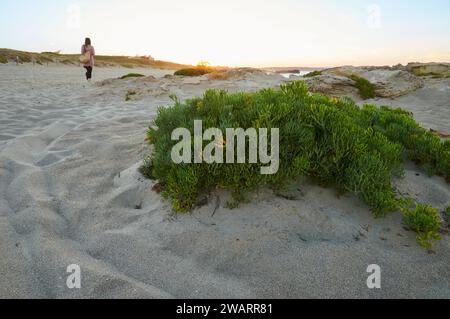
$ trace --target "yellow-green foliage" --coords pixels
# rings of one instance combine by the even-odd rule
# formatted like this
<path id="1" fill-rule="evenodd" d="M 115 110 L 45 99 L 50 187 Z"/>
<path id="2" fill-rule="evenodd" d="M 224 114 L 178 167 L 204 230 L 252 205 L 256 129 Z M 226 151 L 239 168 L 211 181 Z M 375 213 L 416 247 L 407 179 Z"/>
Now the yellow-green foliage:
<path id="1" fill-rule="evenodd" d="M 5 56 L 1 55 L 0 56 L 0 63 L 4 64 L 8 63 L 8 60 Z"/>
<path id="2" fill-rule="evenodd" d="M 415 208 L 407 207 L 401 209 L 404 214 L 404 221 L 405 226 L 418 233 L 417 240 L 418 243 L 426 248 L 432 249 L 433 241 L 442 239 L 439 233 L 442 221 L 439 214 L 438 210 L 430 206 L 418 203 Z"/>

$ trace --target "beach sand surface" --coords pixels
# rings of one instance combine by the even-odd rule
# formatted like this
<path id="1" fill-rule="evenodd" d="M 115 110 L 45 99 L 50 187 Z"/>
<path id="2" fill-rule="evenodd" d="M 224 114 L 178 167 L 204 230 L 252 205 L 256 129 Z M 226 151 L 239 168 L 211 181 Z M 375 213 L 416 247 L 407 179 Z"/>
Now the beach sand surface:
<path id="1" fill-rule="evenodd" d="M 225 208 L 229 194 L 219 191 L 209 194 L 207 204 L 184 215 L 173 214 L 169 203 L 151 190 L 155 182 L 143 178 L 137 170 L 150 148 L 144 140 L 146 131 L 159 106 L 172 104 L 169 95 L 174 94 L 183 99 L 199 95 L 207 88 L 222 88 L 233 91 L 274 87 L 286 80 L 282 75 L 257 73 L 222 81 L 211 81 L 207 77 L 188 79 L 163 76 L 171 72 L 162 70 L 94 69 L 94 83 L 85 82 L 82 68 L 60 66 L 0 65 L 0 298 L 450 298 L 450 240 L 446 234 L 431 252 L 417 245 L 414 233 L 406 231 L 402 226 L 400 213 L 393 213 L 382 219 L 374 219 L 368 207 L 351 195 L 337 196 L 336 191 L 305 183 L 292 186 L 293 200 L 288 200 L 266 189 L 250 194 L 250 201 L 233 210 Z M 371 102 L 399 106 L 414 112 L 417 120 L 426 127 L 450 132 L 450 81 L 429 79 L 423 89 L 393 100 L 381 99 Z M 401 192 L 443 210 L 450 203 L 450 188 L 441 177 L 430 177 L 412 164 L 407 167 L 405 178 L 395 182 Z M 373 263 L 382 268 L 382 289 L 371 290 L 367 288 L 368 268 Z M 80 265 L 82 276 L 82 289 L 67 289 L 68 265 Z M 147 78 L 120 80 L 115 78 L 131 72 L 144 73 Z M 135 92 L 131 100 L 125 103 L 125 95 L 131 90 Z"/>

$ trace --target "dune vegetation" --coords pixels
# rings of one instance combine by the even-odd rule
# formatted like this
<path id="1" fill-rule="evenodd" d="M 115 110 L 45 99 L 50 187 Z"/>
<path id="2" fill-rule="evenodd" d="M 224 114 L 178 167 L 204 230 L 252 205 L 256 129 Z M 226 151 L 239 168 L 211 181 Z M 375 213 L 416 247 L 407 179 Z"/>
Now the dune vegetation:
<path id="1" fill-rule="evenodd" d="M 47 54 L 42 53 L 42 54 L 26 52 L 19 51 L 7 49 L 0 49 L 0 55 L 2 62 L 2 63 L 15 62 L 18 60 L 21 63 L 29 63 L 33 61 L 33 60 L 37 63 L 43 63 L 50 62 L 51 60 Z"/>
<path id="2" fill-rule="evenodd" d="M 123 80 L 124 79 L 134 78 L 145 77 L 144 75 L 137 73 L 129 73 L 119 78 Z"/>
<path id="3" fill-rule="evenodd" d="M 193 68 L 187 68 L 181 69 L 175 72 L 174 75 L 177 76 L 184 76 L 193 77 L 202 76 L 213 72 L 213 69 L 204 67 L 197 67 Z"/>
<path id="4" fill-rule="evenodd" d="M 6 49 L 0 49 L 0 57 L 2 57 L 8 61 L 15 62 L 18 56 L 20 63 L 29 63 L 33 61 L 39 64 L 50 63 L 60 63 L 66 65 L 79 65 L 79 54 L 62 54 L 55 52 L 44 52 L 40 53 L 28 52 Z M 188 67 L 186 65 L 150 59 L 146 57 L 110 56 L 102 55 L 96 55 L 95 59 L 97 67 L 115 67 L 117 66 L 129 68 L 146 67 L 165 69 L 178 69 Z"/>
<path id="5" fill-rule="evenodd" d="M 440 240 L 441 236 L 439 232 L 441 225 L 442 220 L 439 213 L 437 209 L 430 206 L 419 203 L 417 203 L 414 209 L 410 206 L 402 207 L 401 209 L 404 215 L 404 219 L 403 222 L 405 226 L 418 233 L 417 240 L 419 244 L 427 248 L 432 249 L 432 240 Z"/>
<path id="6" fill-rule="evenodd" d="M 321 75 L 322 73 L 322 71 L 313 71 L 309 73 L 304 75 L 305 78 L 307 78 Z"/>
<path id="7" fill-rule="evenodd" d="M 236 206 L 245 199 L 245 193 L 263 187 L 282 188 L 290 182 L 305 177 L 319 185 L 336 188 L 341 193 L 349 192 L 355 194 L 371 208 L 375 216 L 379 217 L 389 212 L 401 210 L 405 216 L 405 225 L 418 233 L 418 243 L 428 247 L 437 237 L 441 218 L 434 208 L 428 207 L 404 197 L 399 197 L 393 185 L 393 178 L 402 178 L 404 169 L 403 164 L 408 159 L 423 167 L 430 174 L 437 174 L 450 181 L 450 141 L 444 141 L 420 126 L 407 111 L 365 104 L 361 109 L 349 98 L 337 100 L 320 94 L 310 94 L 304 82 L 293 82 L 276 89 L 265 89 L 255 93 L 244 92 L 231 94 L 220 90 L 207 90 L 203 97 L 194 98 L 182 103 L 176 99 L 174 107 L 161 107 L 148 132 L 148 142 L 154 146 L 154 151 L 141 169 L 144 174 L 159 181 L 165 198 L 169 199 L 177 212 L 186 212 L 191 210 L 202 193 L 214 188 L 224 188 L 232 191 L 234 200 L 229 206 Z M 223 132 L 228 128 L 280 128 L 280 168 L 275 175 L 261 175 L 260 170 L 262 163 L 250 164 L 174 164 L 171 159 L 171 150 L 177 142 L 170 139 L 174 129 L 181 127 L 194 131 L 194 120 L 203 120 L 204 129 L 219 128 Z M 222 145 L 226 149 L 226 140 Z"/>
<path id="8" fill-rule="evenodd" d="M 364 100 L 375 98 L 376 94 L 375 93 L 375 88 L 373 84 L 371 82 L 364 78 L 358 75 L 354 74 L 340 74 L 340 75 L 348 78 L 354 81 L 355 83 L 354 87 L 355 86 L 358 90 L 360 97 Z M 324 74 L 323 71 L 314 71 L 304 75 L 304 78 L 310 78 L 318 76 Z"/>
<path id="9" fill-rule="evenodd" d="M 351 75 L 349 78 L 356 82 L 356 86 L 361 97 L 363 100 L 375 98 L 375 88 L 373 84 L 371 83 L 366 79 L 357 75 Z"/>

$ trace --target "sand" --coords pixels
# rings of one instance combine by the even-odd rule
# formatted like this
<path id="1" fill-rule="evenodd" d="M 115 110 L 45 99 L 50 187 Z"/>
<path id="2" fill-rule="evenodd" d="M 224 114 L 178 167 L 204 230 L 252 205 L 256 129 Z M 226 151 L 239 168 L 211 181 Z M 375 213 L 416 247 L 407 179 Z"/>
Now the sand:
<path id="1" fill-rule="evenodd" d="M 1 65 L 0 74 L 0 298 L 434 298 L 450 298 L 450 241 L 447 235 L 430 252 L 416 245 L 415 234 L 402 229 L 400 213 L 393 213 L 382 219 L 374 219 L 367 207 L 351 195 L 338 198 L 335 191 L 308 184 L 293 185 L 294 200 L 287 200 L 266 189 L 253 194 L 250 202 L 233 211 L 224 207 L 228 194 L 221 192 L 210 193 L 208 204 L 185 215 L 174 215 L 168 203 L 151 190 L 155 183 L 145 179 L 136 170 L 150 149 L 144 140 L 146 130 L 159 105 L 170 105 L 170 94 L 175 93 L 182 99 L 201 94 L 208 87 L 223 88 L 234 91 L 276 86 L 286 79 L 280 75 L 252 74 L 224 81 L 210 81 L 206 78 L 192 79 L 162 78 L 170 72 L 160 70 L 94 69 L 94 83 L 85 83 L 81 68 L 59 66 Z M 450 131 L 450 81 L 444 80 L 429 80 L 424 88 L 396 100 L 376 100 L 381 104 L 394 104 L 414 111 L 417 119 L 427 127 Z M 410 164 L 405 179 L 396 182 L 403 193 L 440 208 L 450 205 L 450 187 L 439 177 L 429 177 Z M 382 270 L 382 290 L 367 289 L 367 266 L 378 263 Z M 67 267 L 72 264 L 80 265 L 82 273 L 82 288 L 71 290 L 66 285 Z M 102 81 L 132 72 L 155 76 L 152 78 Z M 138 93 L 126 103 L 124 97 L 129 89 Z"/>

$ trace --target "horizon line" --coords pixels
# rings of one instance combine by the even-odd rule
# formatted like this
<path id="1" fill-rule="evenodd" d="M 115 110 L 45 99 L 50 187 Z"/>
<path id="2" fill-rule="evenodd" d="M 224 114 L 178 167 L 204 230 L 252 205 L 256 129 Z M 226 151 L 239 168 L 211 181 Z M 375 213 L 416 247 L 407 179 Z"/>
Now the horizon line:
<path id="1" fill-rule="evenodd" d="M 360 67 L 392 67 L 397 65 L 401 65 L 405 66 L 409 64 L 418 63 L 426 64 L 431 63 L 437 63 L 450 64 L 450 61 L 431 61 L 427 62 L 417 61 L 411 61 L 405 64 L 402 63 L 384 64 L 377 63 L 373 64 L 351 64 L 343 63 L 345 64 L 325 65 L 305 65 L 301 66 L 289 64 L 284 65 L 276 64 L 272 65 L 268 64 L 262 65 L 244 65 L 246 64 L 238 65 L 211 65 L 211 67 L 245 68 L 270 69 L 321 69 L 349 66 Z M 63 55 L 77 55 L 80 53 L 66 53 L 61 50 L 41 51 L 31 51 L 7 48 L 0 48 L 0 50 L 7 50 L 31 54 L 38 54 L 49 53 Z M 125 54 L 98 54 L 98 56 L 117 57 L 138 58 L 142 57 L 151 56 L 152 55 L 138 54 L 133 55 Z M 155 61 L 158 61 L 183 65 L 190 66 L 196 66 L 195 64 L 173 61 L 163 59 L 159 59 L 155 58 Z"/>

